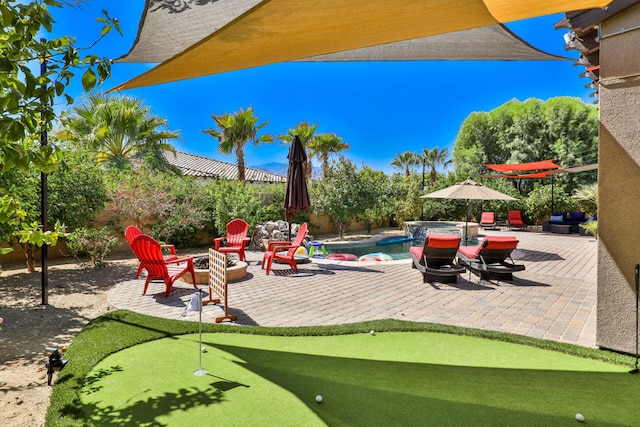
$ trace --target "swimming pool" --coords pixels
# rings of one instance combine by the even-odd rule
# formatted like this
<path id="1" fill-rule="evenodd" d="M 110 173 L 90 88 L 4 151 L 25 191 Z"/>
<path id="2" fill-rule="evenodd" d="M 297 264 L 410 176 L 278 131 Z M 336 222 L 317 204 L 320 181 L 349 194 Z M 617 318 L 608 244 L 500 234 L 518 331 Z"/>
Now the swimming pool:
<path id="1" fill-rule="evenodd" d="M 424 242 L 424 238 L 415 238 L 409 241 L 390 243 L 387 241 L 405 237 L 404 235 L 389 236 L 383 239 L 369 239 L 355 242 L 337 243 L 325 243 L 327 254 L 352 254 L 358 257 L 374 253 L 381 253 L 388 254 L 394 260 L 412 259 L 409 253 L 409 248 L 413 246 L 422 246 Z M 466 244 L 470 246 L 474 246 L 478 244 L 478 240 L 473 238 Z"/>
<path id="2" fill-rule="evenodd" d="M 410 259 L 409 250 L 410 246 L 422 246 L 424 239 L 417 239 L 410 241 L 380 245 L 374 240 L 369 239 L 364 241 L 345 243 L 329 243 L 325 244 L 326 249 L 328 254 L 348 253 L 360 257 L 368 254 L 381 252 L 389 255 L 395 260 Z M 400 235 L 392 237 L 404 237 Z"/>

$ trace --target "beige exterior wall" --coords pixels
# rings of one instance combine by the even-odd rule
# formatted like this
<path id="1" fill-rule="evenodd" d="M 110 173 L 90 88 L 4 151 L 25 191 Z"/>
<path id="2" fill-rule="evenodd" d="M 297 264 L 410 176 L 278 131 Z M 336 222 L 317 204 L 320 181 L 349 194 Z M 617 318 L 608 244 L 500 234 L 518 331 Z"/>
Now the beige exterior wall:
<path id="1" fill-rule="evenodd" d="M 600 107 L 599 146 L 598 277 L 597 320 L 597 346 L 635 354 L 635 265 L 640 263 L 640 28 L 610 37 L 606 36 L 624 29 L 640 26 L 640 5 L 636 5 L 601 24 L 599 103 Z"/>
<path id="2" fill-rule="evenodd" d="M 131 251 L 124 237 L 124 228 L 134 222 L 128 218 L 117 220 L 114 219 L 115 214 L 108 206 L 104 213 L 99 216 L 96 221 L 96 227 L 100 227 L 104 225 L 110 225 L 116 229 L 121 229 L 121 232 L 116 235 L 120 240 L 120 244 L 111 251 L 115 254 Z M 336 231 L 334 225 L 330 220 L 328 216 L 318 216 L 310 214 L 309 233 L 313 235 L 321 235 L 332 234 Z M 8 254 L 0 256 L 0 265 L 5 265 L 24 262 L 26 266 L 26 259 L 23 253 L 19 247 L 15 246 L 13 251 Z M 48 248 L 48 259 L 57 259 L 67 257 L 69 252 L 64 242 L 61 239 L 56 246 Z M 206 247 L 213 240 L 214 236 L 201 232 L 200 239 L 201 246 Z M 359 231 L 365 229 L 365 223 L 352 223 L 347 230 L 352 231 Z M 41 254 L 39 250 L 36 256 L 36 264 L 38 267 L 41 263 Z M 143 232 L 149 232 L 146 228 Z"/>

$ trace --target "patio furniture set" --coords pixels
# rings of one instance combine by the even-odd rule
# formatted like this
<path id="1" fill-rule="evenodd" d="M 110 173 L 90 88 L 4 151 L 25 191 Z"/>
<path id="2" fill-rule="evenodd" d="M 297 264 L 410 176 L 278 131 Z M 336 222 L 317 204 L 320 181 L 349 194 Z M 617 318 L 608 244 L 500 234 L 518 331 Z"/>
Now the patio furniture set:
<path id="1" fill-rule="evenodd" d="M 513 272 L 525 271 L 525 266 L 514 262 L 510 255 L 516 248 L 519 241 L 515 237 L 507 236 L 486 236 L 478 246 L 460 246 L 461 237 L 457 236 L 441 234 L 429 234 L 425 239 L 423 246 L 410 248 L 410 253 L 413 261 L 412 268 L 417 269 L 423 274 L 423 283 L 456 283 L 458 276 L 468 271 L 478 276 L 481 281 L 485 280 L 508 281 L 513 279 Z"/>
<path id="2" fill-rule="evenodd" d="M 507 215 L 506 224 L 509 230 L 522 230 L 526 229 L 526 225 L 522 218 L 521 210 L 510 210 Z M 482 212 L 480 222 L 479 224 L 481 228 L 486 229 L 498 229 L 495 212 Z"/>
<path id="3" fill-rule="evenodd" d="M 581 229 L 580 224 L 587 222 L 586 212 L 573 212 L 553 212 L 548 220 L 543 221 L 543 231 L 548 231 L 554 233 L 563 234 L 580 233 Z"/>

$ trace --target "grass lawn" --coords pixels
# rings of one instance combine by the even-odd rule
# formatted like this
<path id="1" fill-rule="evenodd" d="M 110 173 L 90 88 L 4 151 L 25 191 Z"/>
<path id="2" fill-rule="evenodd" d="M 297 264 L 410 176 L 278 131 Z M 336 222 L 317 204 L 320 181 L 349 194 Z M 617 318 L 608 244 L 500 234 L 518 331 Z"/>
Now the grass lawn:
<path id="1" fill-rule="evenodd" d="M 208 352 L 199 354 L 197 323 L 153 318 L 125 311 L 116 311 L 93 321 L 79 334 L 66 354 L 71 362 L 58 374 L 46 425 L 244 425 L 408 426 L 413 425 L 559 426 L 576 424 L 575 415 L 581 412 L 589 425 L 624 426 L 638 425 L 640 410 L 634 399 L 640 391 L 640 377 L 627 373 L 634 359 L 623 355 L 513 335 L 476 330 L 389 320 L 331 327 L 287 328 L 267 328 L 204 324 L 203 344 Z M 202 377 L 193 375 L 200 365 L 209 372 Z M 324 396 L 321 403 L 314 401 L 317 394 Z"/>

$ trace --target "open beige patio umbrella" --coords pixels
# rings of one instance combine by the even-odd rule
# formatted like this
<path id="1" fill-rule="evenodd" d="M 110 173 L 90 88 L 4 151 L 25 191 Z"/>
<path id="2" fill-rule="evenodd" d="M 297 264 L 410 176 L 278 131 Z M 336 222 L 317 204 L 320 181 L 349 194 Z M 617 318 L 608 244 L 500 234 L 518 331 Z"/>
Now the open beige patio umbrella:
<path id="1" fill-rule="evenodd" d="M 466 245 L 468 241 L 468 215 L 469 217 L 468 204 L 468 200 L 508 200 L 515 201 L 518 200 L 508 195 L 487 187 L 470 179 L 466 180 L 440 190 L 421 196 L 421 198 L 466 199 L 465 232 L 464 240 Z"/>
<path id="2" fill-rule="evenodd" d="M 505 43 L 493 43 L 500 37 L 505 38 L 506 29 L 500 28 L 481 36 L 472 31 L 456 49 L 445 41 L 436 57 L 429 57 L 430 43 L 417 50 L 421 43 L 407 42 L 438 35 L 463 34 L 468 30 L 495 27 L 503 23 L 556 13 L 607 6 L 610 0 L 407 0 L 398 3 L 385 0 L 218 0 L 214 1 L 196 0 L 147 0 L 135 47 L 119 61 L 146 62 L 162 62 L 154 68 L 115 88 L 117 90 L 140 87 L 276 63 L 317 57 L 312 60 L 483 59 L 496 59 L 507 50 Z M 515 50 L 511 59 L 552 59 L 551 55 L 535 58 L 535 48 L 522 49 L 512 46 Z M 391 53 L 369 48 L 398 44 Z M 456 50 L 479 39 L 474 48 L 455 54 Z M 490 49 L 479 56 L 475 50 L 486 47 Z M 366 49 L 348 55 L 335 53 Z M 506 37 L 513 42 L 518 36 Z M 145 31 L 145 26 L 156 30 Z M 441 56 L 451 53 L 452 57 Z"/>

